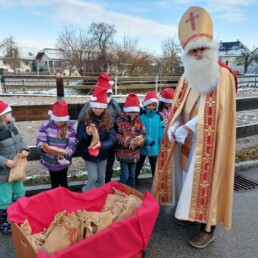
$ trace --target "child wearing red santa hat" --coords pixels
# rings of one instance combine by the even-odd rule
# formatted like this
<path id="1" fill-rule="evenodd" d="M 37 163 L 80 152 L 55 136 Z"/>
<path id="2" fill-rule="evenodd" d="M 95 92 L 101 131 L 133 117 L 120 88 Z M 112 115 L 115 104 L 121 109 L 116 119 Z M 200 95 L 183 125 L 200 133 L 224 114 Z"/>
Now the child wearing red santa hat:
<path id="1" fill-rule="evenodd" d="M 164 122 L 162 116 L 159 114 L 157 106 L 158 104 L 158 99 L 156 91 L 147 91 L 143 103 L 143 110 L 141 111 L 140 118 L 144 125 L 146 129 L 147 134 L 147 138 L 145 143 L 140 149 L 140 160 L 137 164 L 136 171 L 136 183 L 138 183 L 138 177 L 145 161 L 146 157 L 148 157 L 151 167 L 152 172 L 152 176 L 154 176 L 155 168 L 160 146 L 163 136 L 165 129 Z"/>
<path id="2" fill-rule="evenodd" d="M 1 100 L 0 101 L 0 161 L 0 232 L 3 234 L 7 234 L 11 233 L 11 227 L 7 217 L 6 208 L 14 201 L 25 195 L 25 189 L 22 181 L 20 180 L 12 182 L 9 182 L 10 169 L 15 168 L 17 163 L 13 158 L 19 153 L 21 153 L 22 157 L 27 158 L 29 152 L 29 148 L 23 141 L 17 129 L 14 124 L 14 120 L 12 116 L 12 108 L 8 104 Z"/>
<path id="3" fill-rule="evenodd" d="M 116 152 L 117 156 L 117 160 L 120 161 L 120 166 L 121 170 L 120 177 L 120 182 L 129 186 L 135 188 L 135 171 L 137 162 L 140 160 L 140 148 L 144 143 L 146 139 L 146 131 L 144 126 L 139 117 L 140 107 L 140 103 L 138 98 L 136 94 L 132 93 L 127 96 L 123 109 L 123 113 L 121 113 L 116 122 L 118 128 L 118 132 L 116 134 L 117 146 L 117 150 Z"/>
<path id="4" fill-rule="evenodd" d="M 171 109 L 174 95 L 174 89 L 172 88 L 166 88 L 160 92 L 159 99 L 159 104 L 158 108 L 159 112 L 163 118 L 166 127 L 171 113 Z"/>
<path id="5" fill-rule="evenodd" d="M 74 122 L 70 121 L 68 110 L 68 106 L 65 100 L 55 102 L 51 107 L 51 110 L 48 112 L 50 116 L 49 120 L 44 121 L 39 130 L 37 138 L 36 146 L 41 149 L 41 164 L 49 170 L 51 182 L 51 187 L 54 188 L 61 186 L 68 188 L 68 183 L 67 176 L 68 168 L 72 162 L 72 156 L 76 150 L 77 144 L 76 134 L 74 128 Z M 44 146 L 44 142 L 49 146 L 55 146 L 66 151 L 63 152 L 67 154 L 60 154 L 54 153 L 49 149 Z"/>
<path id="6" fill-rule="evenodd" d="M 109 73 L 104 73 L 106 74 L 100 74 L 97 79 L 97 86 L 101 87 L 106 89 L 107 100 L 108 104 L 107 105 L 107 110 L 109 111 L 113 121 L 113 123 L 115 122 L 119 114 L 121 113 L 121 109 L 119 105 L 116 100 L 112 97 L 113 91 L 112 92 L 112 87 L 114 83 L 111 79 Z M 113 148 L 109 150 L 109 154 L 107 162 L 106 170 L 105 183 L 110 182 L 114 171 L 113 172 L 113 167 L 115 160 L 115 145 Z M 91 107 L 90 106 L 90 102 L 86 102 L 84 106 L 80 112 L 78 118 L 78 123 L 83 122 L 84 122 L 85 116 L 85 115 Z"/>
<path id="7" fill-rule="evenodd" d="M 93 95 L 90 99 L 90 108 L 85 115 L 84 120 L 79 120 L 77 130 L 77 138 L 82 144 L 82 157 L 85 161 L 86 167 L 88 174 L 88 179 L 86 185 L 82 189 L 82 191 L 87 191 L 95 187 L 101 186 L 105 184 L 105 175 L 107 163 L 107 160 L 109 156 L 109 151 L 114 147 L 115 143 L 115 134 L 113 122 L 110 114 L 107 109 L 108 103 L 106 92 L 106 88 L 101 87 L 97 85 L 94 89 Z M 98 142 L 92 146 L 91 145 L 93 139 L 94 133 L 95 128 L 97 128 L 98 134 Z"/>

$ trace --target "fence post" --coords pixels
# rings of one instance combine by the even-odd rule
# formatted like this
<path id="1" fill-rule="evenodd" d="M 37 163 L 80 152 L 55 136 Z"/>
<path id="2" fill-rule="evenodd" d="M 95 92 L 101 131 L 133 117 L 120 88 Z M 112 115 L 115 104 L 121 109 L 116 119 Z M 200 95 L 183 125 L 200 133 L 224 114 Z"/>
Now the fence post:
<path id="1" fill-rule="evenodd" d="M 118 77 L 117 73 L 115 73 L 115 95 L 117 95 L 117 85 Z"/>
<path id="2" fill-rule="evenodd" d="M 159 75 L 157 74 L 155 78 L 155 90 L 157 93 L 158 87 L 158 81 Z"/>
<path id="3" fill-rule="evenodd" d="M 57 97 L 57 101 L 62 101 L 60 100 L 64 99 L 64 85 L 63 78 L 61 77 L 56 77 L 56 81 Z"/>

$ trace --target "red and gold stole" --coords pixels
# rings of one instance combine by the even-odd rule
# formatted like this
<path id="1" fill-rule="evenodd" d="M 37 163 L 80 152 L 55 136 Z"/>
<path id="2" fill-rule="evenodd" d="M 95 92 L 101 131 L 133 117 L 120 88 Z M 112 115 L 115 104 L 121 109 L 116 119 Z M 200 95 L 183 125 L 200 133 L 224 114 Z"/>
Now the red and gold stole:
<path id="1" fill-rule="evenodd" d="M 208 208 L 210 193 L 212 185 L 211 185 L 213 173 L 213 167 L 215 151 L 216 143 L 216 129 L 217 121 L 216 123 L 217 111 L 217 89 L 216 89 L 207 95 L 204 102 L 203 125 L 200 132 L 197 136 L 196 149 L 196 156 L 194 172 L 194 181 L 192 193 L 193 193 L 191 203 L 190 217 L 197 221 L 206 221 L 208 213 Z"/>
<path id="2" fill-rule="evenodd" d="M 212 168 L 215 146 L 216 112 L 217 108 L 216 105 L 217 91 L 215 90 L 205 97 L 204 120 L 203 135 L 203 139 L 201 139 L 202 144 L 201 167 L 199 170 L 199 188 L 196 200 L 196 212 L 198 210 L 195 215 L 200 219 L 203 215 L 203 211 L 207 209 L 209 192 L 211 188 L 210 181 L 212 177 Z M 157 162 L 155 174 L 152 187 L 152 193 L 159 203 L 171 203 L 173 200 L 173 193 L 172 189 L 173 171 L 172 156 L 173 156 L 176 144 L 172 144 L 168 139 L 167 132 L 168 126 L 165 131 L 160 150 Z M 180 88 L 178 88 L 179 91 L 174 100 L 172 108 L 170 120 L 168 125 L 175 121 L 174 115 L 181 109 L 185 102 L 189 89 L 186 81 L 184 80 Z"/>
<path id="3" fill-rule="evenodd" d="M 187 81 L 183 80 L 182 84 L 179 83 L 178 90 L 176 90 L 176 94 L 173 103 L 170 118 L 163 137 L 158 157 L 152 188 L 152 193 L 159 203 L 165 203 L 172 202 L 172 169 L 172 162 L 171 160 L 176 144 L 172 144 L 169 140 L 167 135 L 167 131 L 170 126 L 174 116 L 178 109 L 181 105 L 186 96 L 186 95 L 189 90 L 187 91 L 188 86 Z"/>

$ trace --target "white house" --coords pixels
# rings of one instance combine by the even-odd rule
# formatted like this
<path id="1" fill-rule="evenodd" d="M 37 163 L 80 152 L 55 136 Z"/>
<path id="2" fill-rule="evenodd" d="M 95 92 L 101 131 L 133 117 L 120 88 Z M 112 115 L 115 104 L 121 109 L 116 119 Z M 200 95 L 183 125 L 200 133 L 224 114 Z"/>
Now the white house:
<path id="1" fill-rule="evenodd" d="M 37 70 L 40 71 L 47 71 L 51 74 L 55 74 L 57 72 L 58 68 L 62 67 L 62 61 L 64 61 L 63 53 L 62 52 L 60 49 L 48 48 L 44 48 L 38 52 L 36 56 L 37 64 Z"/>
<path id="2" fill-rule="evenodd" d="M 255 52 L 253 50 L 253 52 L 240 41 L 238 39 L 237 41 L 231 42 L 222 42 L 222 40 L 219 44 L 219 59 L 221 60 L 232 69 L 235 70 L 239 70 L 241 74 L 242 73 L 244 72 L 244 65 L 240 63 L 240 58 L 244 58 L 242 57 L 246 55 L 251 55 Z M 248 73 L 252 73 L 257 67 L 257 64 L 254 60 L 248 67 Z"/>
<path id="3" fill-rule="evenodd" d="M 18 68 L 17 68 L 16 72 L 23 72 L 21 73 L 31 72 L 31 68 L 32 62 L 36 60 L 36 56 L 39 50 L 40 49 L 35 48 L 25 47 L 18 47 L 18 49 L 21 61 L 20 63 L 20 67 Z M 0 68 L 5 70 L 7 72 L 14 72 L 8 64 L 7 57 L 6 59 L 5 54 L 3 50 L 1 48 L 0 53 Z"/>

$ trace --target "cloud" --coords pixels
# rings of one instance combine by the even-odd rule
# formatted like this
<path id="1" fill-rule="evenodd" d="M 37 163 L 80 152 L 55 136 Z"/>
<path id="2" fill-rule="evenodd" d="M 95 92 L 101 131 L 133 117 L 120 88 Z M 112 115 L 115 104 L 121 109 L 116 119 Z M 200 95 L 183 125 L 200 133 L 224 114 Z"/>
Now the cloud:
<path id="1" fill-rule="evenodd" d="M 1 8 L 8 8 L 14 6 L 14 3 L 10 1 L 2 0 L 0 0 L 0 4 Z"/>
<path id="2" fill-rule="evenodd" d="M 224 20 L 235 22 L 242 22 L 246 20 L 247 20 L 247 18 L 245 14 L 240 10 L 236 9 L 232 10 L 230 10 L 224 13 L 218 15 L 217 17 Z"/>
<path id="3" fill-rule="evenodd" d="M 138 36 L 150 35 L 157 36 L 174 35 L 177 31 L 177 25 L 175 26 L 167 24 L 163 24 L 150 19 L 145 19 L 138 16 L 124 14 L 112 11 L 109 11 L 109 7 L 106 5 L 102 5 L 91 2 L 80 0 L 51 0 L 47 1 L 43 0 L 18 0 L 8 1 L 0 0 L 0 3 L 10 2 L 10 4 L 4 4 L 8 7 L 19 6 L 30 8 L 31 15 L 40 16 L 46 16 L 54 22 L 56 26 L 57 26 L 63 23 L 68 23 L 77 25 L 81 27 L 85 26 L 86 27 L 93 22 L 104 22 L 115 25 L 118 34 L 137 37 Z M 52 7 L 47 11 L 44 9 L 48 7 Z M 42 9 L 36 9 L 36 7 L 42 7 Z M 165 2 L 167 1 L 160 1 L 160 3 Z"/>
<path id="4" fill-rule="evenodd" d="M 17 0 L 17 2 L 19 2 L 21 6 L 31 7 L 48 6 L 54 6 L 60 4 L 62 4 L 62 1 L 60 0 L 47 0 L 49 1 L 41 0 Z"/>
<path id="5" fill-rule="evenodd" d="M 54 29 L 60 30 L 65 25 L 70 24 L 83 29 L 87 30 L 92 22 L 104 22 L 115 26 L 116 32 L 116 39 L 120 41 L 125 35 L 138 40 L 140 44 L 147 46 L 147 48 L 156 51 L 157 46 L 166 38 L 175 36 L 177 32 L 177 23 L 175 26 L 163 23 L 150 19 L 146 19 L 134 14 L 132 15 L 124 14 L 120 12 L 115 12 L 113 8 L 106 4 L 101 5 L 96 3 L 82 0 L 52 0 L 48 1 L 42 0 L 16 0 L 15 6 L 26 8 L 30 15 L 40 19 L 40 17 L 45 17 L 45 19 L 53 25 Z M 42 37 L 34 39 L 24 38 L 16 36 L 16 40 L 18 41 L 20 46 L 37 46 L 38 48 L 49 47 L 54 47 L 55 40 L 50 37 Z M 13 3 L 15 1 L 9 1 Z"/>
<path id="6" fill-rule="evenodd" d="M 27 38 L 21 37 L 17 37 L 16 40 L 19 44 L 17 44 L 21 47 L 33 47 L 38 49 L 39 50 L 50 47 L 55 47 L 55 40 L 49 40 L 48 38 L 44 39 L 42 39 L 38 40 L 37 38 L 35 39 L 30 38 L 26 37 Z"/>
<path id="7" fill-rule="evenodd" d="M 244 21 L 248 19 L 248 15 L 246 13 L 247 7 L 249 7 L 256 4 L 258 0 L 210 0 L 208 3 L 208 7 L 210 11 L 216 13 L 218 18 L 229 21 L 234 22 L 240 22 Z"/>
<path id="8" fill-rule="evenodd" d="M 84 2 L 79 0 L 73 1 L 65 0 L 61 6 L 59 6 L 57 11 L 58 19 L 67 21 L 68 22 L 74 22 L 81 26 L 85 25 L 86 26 L 93 22 L 105 22 L 114 25 L 116 29 L 118 34 L 126 34 L 129 36 L 152 35 L 158 36 L 171 35 L 175 34 L 177 31 L 177 26 L 173 26 L 166 24 L 162 24 L 157 22 L 153 20 L 145 19 L 135 16 L 113 12 L 103 8 L 102 6 L 97 4 Z"/>
<path id="9" fill-rule="evenodd" d="M 209 5 L 216 7 L 217 6 L 228 8 L 233 7 L 248 6 L 253 5 L 257 3 L 257 0 L 210 0 L 209 2 L 208 0 Z"/>

